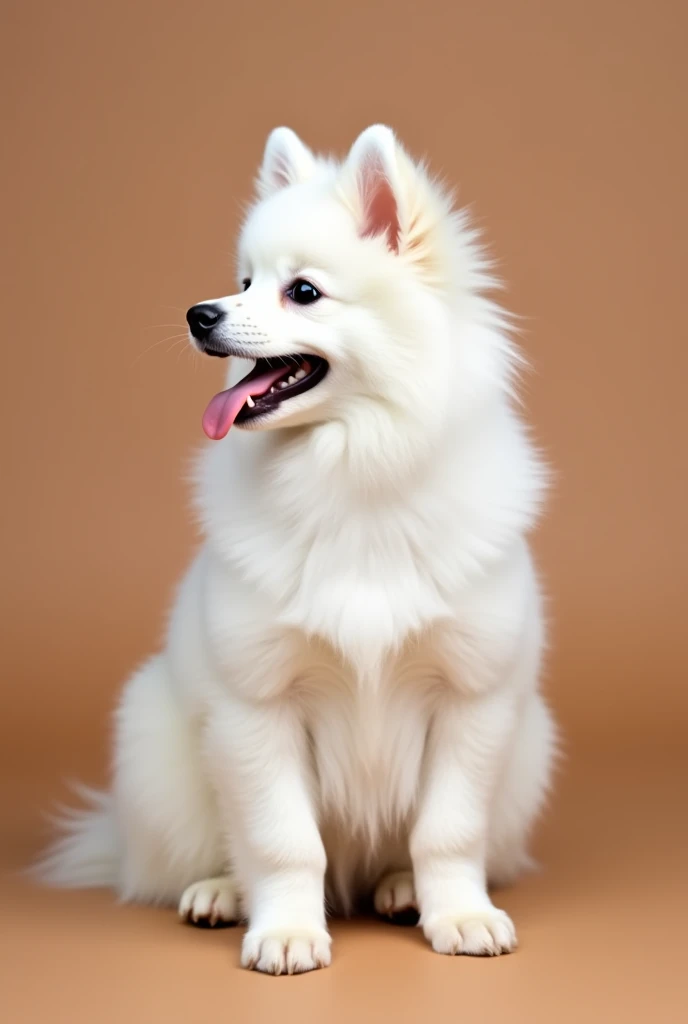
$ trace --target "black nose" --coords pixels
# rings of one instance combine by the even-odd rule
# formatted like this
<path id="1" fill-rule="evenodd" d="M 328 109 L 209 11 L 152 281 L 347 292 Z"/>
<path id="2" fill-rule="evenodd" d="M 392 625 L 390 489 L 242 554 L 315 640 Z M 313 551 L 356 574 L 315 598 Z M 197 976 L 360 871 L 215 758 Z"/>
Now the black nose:
<path id="1" fill-rule="evenodd" d="M 222 319 L 224 315 L 222 310 L 218 307 L 210 303 L 201 303 L 190 308 L 187 312 L 186 317 L 189 327 L 194 338 L 199 341 L 206 340 L 212 330 Z"/>

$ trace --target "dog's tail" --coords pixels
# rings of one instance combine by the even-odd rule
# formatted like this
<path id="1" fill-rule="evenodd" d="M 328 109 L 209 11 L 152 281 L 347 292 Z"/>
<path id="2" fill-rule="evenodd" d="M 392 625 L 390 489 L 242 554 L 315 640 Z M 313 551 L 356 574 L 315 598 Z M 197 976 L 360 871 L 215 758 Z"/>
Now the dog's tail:
<path id="1" fill-rule="evenodd" d="M 119 843 L 111 795 L 80 785 L 74 785 L 74 789 L 87 807 L 78 810 L 62 807 L 51 819 L 61 834 L 38 859 L 29 871 L 32 876 L 46 885 L 65 888 L 81 888 L 114 887 L 117 881 L 119 857 L 118 853 Z"/>

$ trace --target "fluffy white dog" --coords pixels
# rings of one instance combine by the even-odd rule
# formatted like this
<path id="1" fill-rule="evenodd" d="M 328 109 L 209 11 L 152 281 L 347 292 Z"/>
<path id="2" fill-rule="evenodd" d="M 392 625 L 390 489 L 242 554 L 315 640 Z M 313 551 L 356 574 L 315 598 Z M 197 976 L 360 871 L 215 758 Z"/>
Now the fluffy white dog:
<path id="1" fill-rule="evenodd" d="M 525 537 L 537 514 L 545 476 L 513 405 L 516 358 L 504 315 L 484 294 L 494 284 L 475 236 L 440 187 L 407 155 L 388 128 L 376 125 L 363 132 L 342 164 L 315 157 L 288 128 L 269 136 L 254 204 L 241 233 L 239 267 L 244 292 L 193 307 L 187 316 L 194 345 L 210 355 L 256 361 L 254 370 L 211 400 L 202 423 L 211 443 L 199 466 L 197 500 L 207 540 L 179 589 L 164 650 L 129 679 L 117 712 L 112 793 L 88 793 L 90 809 L 73 814 L 39 868 L 47 882 L 70 886 L 114 886 L 123 900 L 178 904 L 182 916 L 197 923 L 248 919 L 243 965 L 270 973 L 307 971 L 331 963 L 325 908 L 347 912 L 368 896 L 385 916 L 417 907 L 423 932 L 437 953 L 495 955 L 515 948 L 516 934 L 508 915 L 493 905 L 486 885 L 510 881 L 529 864 L 527 838 L 548 786 L 555 730 L 537 686 L 543 636 L 540 592 Z"/>

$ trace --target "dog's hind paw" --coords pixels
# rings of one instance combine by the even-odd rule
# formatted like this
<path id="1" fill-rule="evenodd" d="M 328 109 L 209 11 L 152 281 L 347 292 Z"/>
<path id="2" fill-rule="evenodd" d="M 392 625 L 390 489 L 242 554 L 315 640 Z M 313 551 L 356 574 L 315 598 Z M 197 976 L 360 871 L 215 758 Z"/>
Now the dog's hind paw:
<path id="1" fill-rule="evenodd" d="M 226 875 L 199 881 L 187 887 L 182 896 L 178 908 L 179 916 L 185 921 L 201 927 L 214 927 L 233 924 L 238 920 L 238 903 L 236 887 L 232 879 Z"/>
<path id="2" fill-rule="evenodd" d="M 375 909 L 378 914 L 398 924 L 416 924 L 418 920 L 418 915 L 413 875 L 411 871 L 399 871 L 385 875 L 378 883 L 375 890 L 374 901 Z"/>

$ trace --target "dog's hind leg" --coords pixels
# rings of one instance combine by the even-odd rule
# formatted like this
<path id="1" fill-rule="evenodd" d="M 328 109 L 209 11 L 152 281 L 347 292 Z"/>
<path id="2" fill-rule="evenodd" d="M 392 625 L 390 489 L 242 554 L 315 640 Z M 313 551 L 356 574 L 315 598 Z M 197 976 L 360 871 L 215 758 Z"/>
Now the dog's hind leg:
<path id="1" fill-rule="evenodd" d="M 179 905 L 181 914 L 195 920 L 227 920 L 236 915 L 236 902 L 226 868 L 213 792 L 203 770 L 197 725 L 183 711 L 163 655 L 156 656 L 133 675 L 125 687 L 115 719 L 115 752 L 112 794 L 90 794 L 91 809 L 68 816 L 63 820 L 63 834 L 38 865 L 37 874 L 48 883 L 68 887 L 113 886 L 122 900 Z M 183 897 L 189 887 L 206 879 L 205 888 Z M 210 893 L 207 885 L 222 880 Z"/>
<path id="2" fill-rule="evenodd" d="M 131 678 L 124 691 L 117 716 L 113 797 L 121 838 L 121 859 L 117 889 L 124 900 L 178 903 L 187 887 L 203 879 L 213 879 L 224 874 L 225 865 L 214 794 L 203 769 L 199 732 L 201 728 L 182 709 L 163 656 L 157 656 Z"/>
<path id="3" fill-rule="evenodd" d="M 489 885 L 499 888 L 512 883 L 519 875 L 533 867 L 534 863 L 527 851 L 527 845 L 533 825 L 542 807 L 548 791 L 556 747 L 556 730 L 550 713 L 539 693 L 534 693 L 528 698 L 521 715 L 520 721 L 492 808 L 488 844 L 487 869 Z"/>

